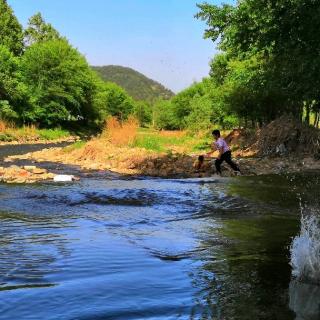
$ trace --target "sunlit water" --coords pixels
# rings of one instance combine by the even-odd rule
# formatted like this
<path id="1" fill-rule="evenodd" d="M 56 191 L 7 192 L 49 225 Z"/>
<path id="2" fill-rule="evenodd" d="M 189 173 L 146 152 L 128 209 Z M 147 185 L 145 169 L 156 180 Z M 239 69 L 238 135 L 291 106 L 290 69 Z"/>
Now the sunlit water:
<path id="1" fill-rule="evenodd" d="M 320 300 L 319 287 L 292 280 L 289 248 L 293 238 L 300 230 L 299 201 L 315 206 L 319 206 L 319 174 L 311 173 L 303 176 L 279 177 L 274 176 L 228 179 L 201 179 L 181 180 L 100 178 L 96 176 L 82 179 L 78 184 L 45 184 L 25 186 L 0 185 L 0 319 L 284 319 L 320 319 Z"/>

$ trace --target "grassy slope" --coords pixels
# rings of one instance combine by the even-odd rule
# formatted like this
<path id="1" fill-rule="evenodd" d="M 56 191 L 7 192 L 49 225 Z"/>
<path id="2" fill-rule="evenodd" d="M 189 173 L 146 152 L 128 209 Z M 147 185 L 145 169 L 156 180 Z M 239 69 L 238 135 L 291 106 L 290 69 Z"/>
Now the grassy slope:
<path id="1" fill-rule="evenodd" d="M 34 127 L 24 126 L 25 127 L 17 128 L 12 127 L 4 128 L 0 128 L 0 142 L 13 142 L 11 141 L 25 142 L 43 140 L 55 140 L 69 137 L 71 134 L 69 131 L 61 129 L 55 128 L 57 129 L 38 129 Z"/>
<path id="2" fill-rule="evenodd" d="M 189 153 L 206 150 L 210 150 L 210 137 L 206 136 L 192 136 L 183 131 L 158 131 L 150 129 L 143 129 L 139 128 L 136 138 L 134 142 L 131 146 L 134 147 L 144 148 L 148 150 L 159 152 L 168 152 Z"/>
<path id="3" fill-rule="evenodd" d="M 110 65 L 108 66 L 96 67 L 92 67 L 102 78 L 103 80 L 113 82 L 117 84 L 126 90 L 134 99 L 138 100 L 142 100 L 151 102 L 159 98 L 168 99 L 174 95 L 173 92 L 167 89 L 159 83 L 130 68 L 119 66 Z"/>

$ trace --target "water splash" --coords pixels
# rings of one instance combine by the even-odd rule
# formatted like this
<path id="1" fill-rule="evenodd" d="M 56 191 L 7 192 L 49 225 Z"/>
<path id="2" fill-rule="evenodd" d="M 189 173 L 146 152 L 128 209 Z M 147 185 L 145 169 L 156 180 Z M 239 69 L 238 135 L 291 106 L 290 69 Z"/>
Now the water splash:
<path id="1" fill-rule="evenodd" d="M 292 272 L 293 276 L 299 280 L 307 281 L 315 283 L 320 283 L 320 216 L 313 213 L 314 214 L 302 215 L 301 220 L 301 230 L 299 235 L 294 238 L 290 248 Z"/>

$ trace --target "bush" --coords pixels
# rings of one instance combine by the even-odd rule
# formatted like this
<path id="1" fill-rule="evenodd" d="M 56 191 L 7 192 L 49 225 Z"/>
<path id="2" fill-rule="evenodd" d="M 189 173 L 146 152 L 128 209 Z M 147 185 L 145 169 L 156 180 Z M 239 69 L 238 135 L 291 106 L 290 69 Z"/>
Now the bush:
<path id="1" fill-rule="evenodd" d="M 101 135 L 101 138 L 105 138 L 109 140 L 113 145 L 123 146 L 132 145 L 136 138 L 139 125 L 138 120 L 131 115 L 127 120 L 121 123 L 116 117 L 111 117 L 107 118 L 104 129 Z"/>

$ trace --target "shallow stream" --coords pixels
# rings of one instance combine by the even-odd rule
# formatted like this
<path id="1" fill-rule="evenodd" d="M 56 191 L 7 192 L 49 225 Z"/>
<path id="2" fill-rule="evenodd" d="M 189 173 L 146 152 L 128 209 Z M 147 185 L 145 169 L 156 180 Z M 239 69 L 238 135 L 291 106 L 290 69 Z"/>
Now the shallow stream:
<path id="1" fill-rule="evenodd" d="M 76 183 L 66 184 L 45 183 L 36 185 L 0 185 L 0 319 L 228 319 L 320 319 L 320 287 L 294 281 L 291 277 L 288 247 L 293 237 L 299 232 L 300 206 L 319 207 L 320 173 L 311 172 L 304 175 L 197 179 L 125 179 L 119 176 L 93 174 Z"/>

